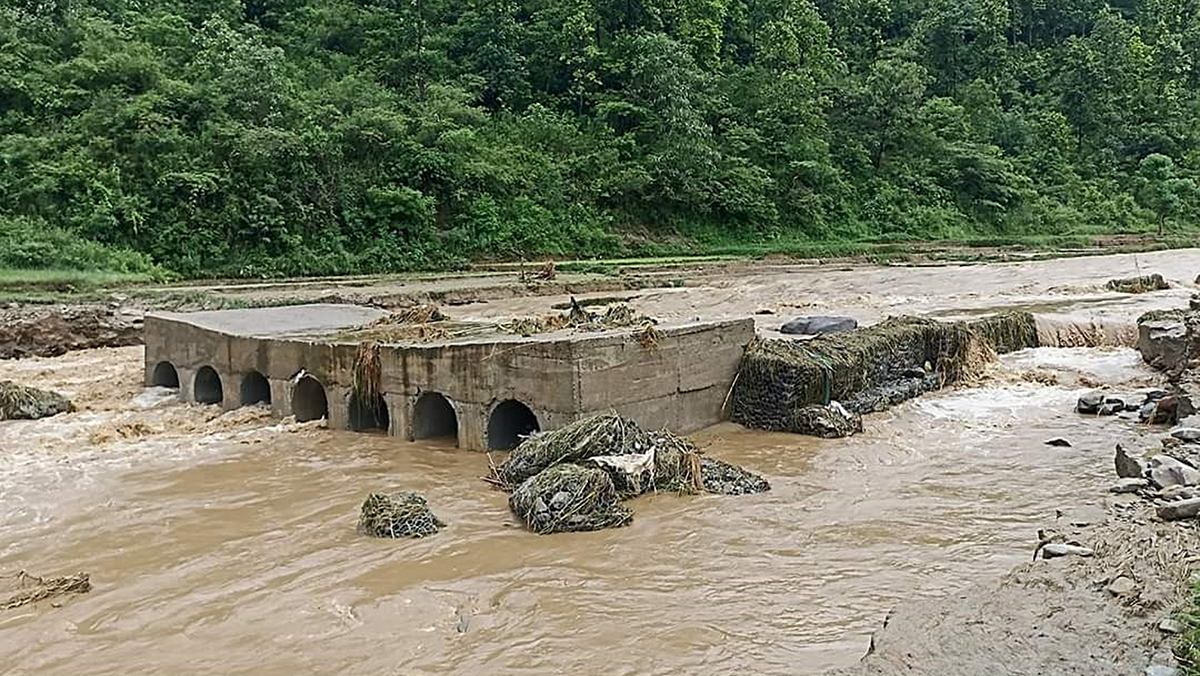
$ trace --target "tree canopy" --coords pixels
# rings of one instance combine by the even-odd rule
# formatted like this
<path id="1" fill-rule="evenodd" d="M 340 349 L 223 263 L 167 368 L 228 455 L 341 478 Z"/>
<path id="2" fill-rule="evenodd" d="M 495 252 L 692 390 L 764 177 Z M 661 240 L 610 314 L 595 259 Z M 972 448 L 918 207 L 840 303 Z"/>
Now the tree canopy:
<path id="1" fill-rule="evenodd" d="M 1200 213 L 1200 0 L 662 0 L 14 0 L 0 12 L 0 265 L 45 265 L 74 250 L 81 266 L 106 247 L 120 266 L 152 260 L 182 274 L 272 275 L 383 271 L 455 266 L 474 258 L 619 254 L 648 242 L 943 238 L 1187 229 Z"/>

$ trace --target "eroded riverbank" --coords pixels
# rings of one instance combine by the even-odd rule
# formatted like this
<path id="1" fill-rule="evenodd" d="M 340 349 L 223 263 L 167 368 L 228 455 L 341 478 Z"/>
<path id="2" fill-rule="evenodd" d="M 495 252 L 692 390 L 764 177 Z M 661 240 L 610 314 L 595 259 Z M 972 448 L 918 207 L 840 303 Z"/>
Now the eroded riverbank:
<path id="1" fill-rule="evenodd" d="M 1108 481 L 1114 441 L 1137 444 L 1147 431 L 1124 420 L 1083 418 L 1071 412 L 1075 397 L 1093 381 L 1134 388 L 1158 382 L 1133 350 L 1032 350 L 1010 356 L 979 386 L 942 391 L 868 418 L 866 433 L 841 441 L 759 433 L 724 424 L 696 436 L 709 454 L 766 474 L 775 488 L 767 494 L 735 498 L 651 496 L 639 499 L 631 528 L 542 538 L 522 530 L 508 511 L 505 496 L 477 479 L 487 471 L 484 456 L 437 445 L 281 423 L 259 414 L 175 403 L 163 391 L 141 391 L 139 347 L 75 353 L 56 359 L 0 363 L 0 375 L 62 390 L 79 398 L 82 411 L 36 422 L 0 422 L 0 488 L 4 493 L 0 571 L 30 570 L 44 575 L 88 570 L 95 589 L 58 607 L 28 607 L 0 615 L 0 658 L 20 673 L 154 673 L 202 670 L 229 673 L 618 673 L 820 673 L 857 662 L 888 610 L 913 599 L 934 599 L 992 579 L 1030 558 L 1035 530 L 1063 504 L 1096 504 L 1095 484 Z M 414 542 L 371 541 L 353 533 L 357 507 L 367 491 L 382 488 L 420 489 L 450 526 L 434 538 Z M 1068 435 L 1075 446 L 1051 449 L 1043 441 Z"/>

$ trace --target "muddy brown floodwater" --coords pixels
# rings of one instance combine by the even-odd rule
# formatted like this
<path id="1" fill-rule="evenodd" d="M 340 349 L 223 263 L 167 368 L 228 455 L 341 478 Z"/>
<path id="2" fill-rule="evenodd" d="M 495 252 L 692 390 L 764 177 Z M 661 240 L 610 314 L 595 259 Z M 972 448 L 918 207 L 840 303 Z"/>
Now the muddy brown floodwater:
<path id="1" fill-rule="evenodd" d="M 637 499 L 632 527 L 595 533 L 537 536 L 523 530 L 510 514 L 505 497 L 477 478 L 486 473 L 486 457 L 442 443 L 419 444 L 274 420 L 264 412 L 180 404 L 168 390 L 140 388 L 140 347 L 76 352 L 59 358 L 0 363 L 0 375 L 77 396 L 83 410 L 45 420 L 0 422 L 0 573 L 91 574 L 91 593 L 0 613 L 0 664 L 6 674 L 546 674 L 820 674 L 858 661 L 888 610 L 905 600 L 943 595 L 997 575 L 1030 558 L 1035 529 L 1061 505 L 1095 502 L 1094 484 L 1110 473 L 1112 443 L 1142 434 L 1128 420 L 1083 418 L 1070 412 L 1084 382 L 1097 381 L 1133 388 L 1157 382 L 1129 349 L 1030 350 L 1010 356 L 977 386 L 936 393 L 868 418 L 865 434 L 841 441 L 761 433 L 721 424 L 696 436 L 710 454 L 764 473 L 774 485 L 769 494 L 741 497 L 651 495 Z M 421 490 L 448 528 L 421 541 L 374 540 L 354 533 L 358 508 L 368 490 Z M 1055 435 L 1071 438 L 1071 449 L 1043 445 Z"/>

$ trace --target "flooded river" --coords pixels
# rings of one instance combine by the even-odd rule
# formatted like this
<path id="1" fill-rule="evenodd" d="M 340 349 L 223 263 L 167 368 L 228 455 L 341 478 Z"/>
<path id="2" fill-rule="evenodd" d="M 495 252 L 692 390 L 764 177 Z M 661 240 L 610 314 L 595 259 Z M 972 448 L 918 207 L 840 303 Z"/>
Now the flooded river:
<path id="1" fill-rule="evenodd" d="M 1135 388 L 1156 382 L 1131 349 L 1038 349 L 1011 355 L 979 386 L 939 392 L 868 418 L 866 433 L 844 441 L 755 432 L 724 424 L 695 436 L 708 453 L 767 475 L 774 490 L 745 497 L 651 495 L 635 500 L 633 526 L 604 532 L 539 536 L 524 531 L 507 509 L 506 495 L 485 485 L 486 457 L 445 443 L 419 444 L 274 420 L 263 412 L 179 404 L 169 390 L 142 390 L 140 347 L 74 353 L 61 358 L 0 363 L 0 377 L 64 391 L 80 400 L 82 411 L 41 421 L 0 423 L 0 575 L 91 573 L 92 593 L 0 613 L 0 671 L 9 674 L 493 674 L 497 673 L 656 674 L 819 674 L 857 661 L 890 608 L 907 599 L 945 595 L 1029 560 L 1037 528 L 1063 506 L 1097 501 L 1096 484 L 1110 476 L 1113 443 L 1139 444 L 1139 430 L 1130 420 L 1082 418 L 1070 412 L 1077 395 L 1095 381 Z M 368 490 L 421 490 L 448 528 L 421 541 L 373 540 L 354 533 L 358 509 Z M 1044 445 L 1056 435 L 1071 439 L 1070 449 Z"/>

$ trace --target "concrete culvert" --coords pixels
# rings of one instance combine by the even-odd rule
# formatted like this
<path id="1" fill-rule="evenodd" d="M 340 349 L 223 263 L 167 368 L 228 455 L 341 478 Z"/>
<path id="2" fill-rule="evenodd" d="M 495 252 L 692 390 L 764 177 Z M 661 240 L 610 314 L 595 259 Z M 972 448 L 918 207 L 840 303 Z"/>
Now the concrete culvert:
<path id="1" fill-rule="evenodd" d="M 151 383 L 152 386 L 165 387 L 177 389 L 180 385 L 177 371 L 175 367 L 169 362 L 164 361 L 157 364 L 152 374 Z"/>
<path id="2" fill-rule="evenodd" d="M 262 374 L 256 371 L 252 371 L 244 376 L 240 389 L 240 405 L 271 404 L 271 394 L 269 382 Z"/>
<path id="3" fill-rule="evenodd" d="M 412 427 L 412 440 L 449 437 L 453 437 L 457 443 L 458 427 L 456 412 L 450 402 L 440 393 L 428 392 L 421 395 L 416 402 L 414 407 Z"/>
<path id="4" fill-rule="evenodd" d="M 498 405 L 493 411 L 489 420 L 487 437 L 489 450 L 509 450 L 514 448 L 522 441 L 523 437 L 540 430 L 540 426 L 536 416 L 525 404 L 515 400 L 507 400 Z"/>
<path id="5" fill-rule="evenodd" d="M 310 376 L 305 376 L 296 383 L 292 397 L 292 409 L 297 421 L 304 422 L 328 417 L 328 404 L 324 388 L 319 381 Z"/>
<path id="6" fill-rule="evenodd" d="M 370 402 L 361 398 L 356 392 L 350 395 L 348 404 L 349 420 L 350 429 L 355 431 L 374 430 L 388 431 L 389 427 L 389 414 L 386 402 L 382 396 L 375 396 Z"/>
<path id="7" fill-rule="evenodd" d="M 223 389 L 220 377 L 211 366 L 204 366 L 197 372 L 194 382 L 194 397 L 196 402 L 204 404 L 211 404 L 220 403 L 223 399 Z"/>

